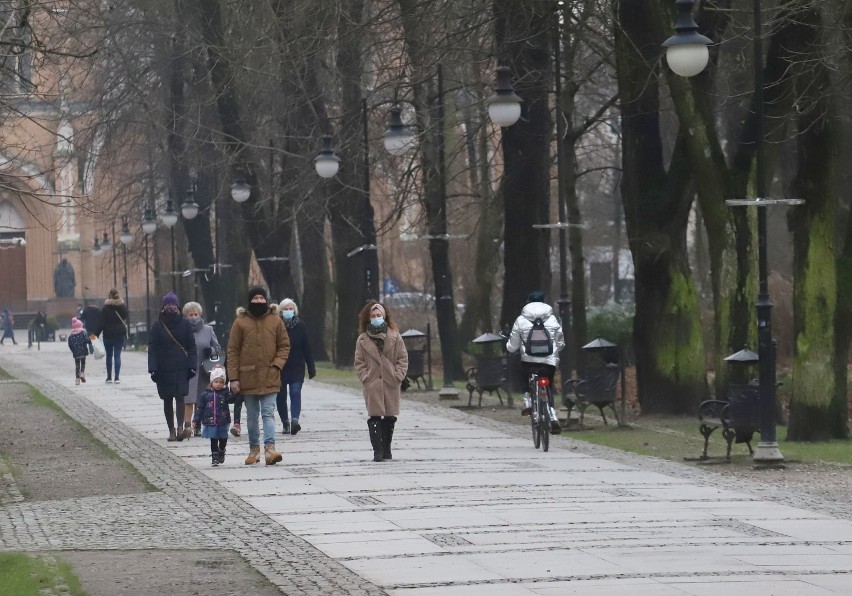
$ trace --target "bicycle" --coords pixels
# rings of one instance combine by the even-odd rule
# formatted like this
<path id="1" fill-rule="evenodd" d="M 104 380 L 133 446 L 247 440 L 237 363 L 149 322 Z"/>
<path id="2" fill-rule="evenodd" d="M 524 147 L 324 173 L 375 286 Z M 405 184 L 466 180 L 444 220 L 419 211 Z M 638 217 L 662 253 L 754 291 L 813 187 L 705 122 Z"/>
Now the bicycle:
<path id="1" fill-rule="evenodd" d="M 531 372 L 529 378 L 529 393 L 524 396 L 525 402 L 529 399 L 529 403 L 525 403 L 525 408 L 530 410 L 530 420 L 534 447 L 537 449 L 541 447 L 544 452 L 549 451 L 549 442 L 551 430 L 552 410 L 552 390 L 550 380 L 536 372 Z"/>

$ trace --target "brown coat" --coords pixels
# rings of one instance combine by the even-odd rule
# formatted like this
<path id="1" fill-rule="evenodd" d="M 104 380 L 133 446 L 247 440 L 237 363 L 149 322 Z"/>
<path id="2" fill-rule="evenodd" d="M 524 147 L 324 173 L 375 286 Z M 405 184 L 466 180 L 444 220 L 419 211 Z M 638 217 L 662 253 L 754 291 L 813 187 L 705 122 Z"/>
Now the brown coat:
<path id="1" fill-rule="evenodd" d="M 363 386 L 364 398 L 369 416 L 395 416 L 399 415 L 400 397 L 400 384 L 406 375 L 408 367 L 408 355 L 402 339 L 397 331 L 391 329 L 387 331 L 382 354 L 366 333 L 361 333 L 357 340 L 354 361 L 354 369 Z"/>
<path id="2" fill-rule="evenodd" d="M 281 371 L 289 355 L 290 343 L 286 329 L 275 307 L 271 307 L 262 317 L 256 318 L 250 315 L 246 309 L 242 308 L 237 309 L 237 315 L 230 332 L 227 351 L 227 368 L 228 378 L 232 381 L 240 381 L 240 394 L 253 395 L 266 395 L 279 392 L 281 385 Z"/>

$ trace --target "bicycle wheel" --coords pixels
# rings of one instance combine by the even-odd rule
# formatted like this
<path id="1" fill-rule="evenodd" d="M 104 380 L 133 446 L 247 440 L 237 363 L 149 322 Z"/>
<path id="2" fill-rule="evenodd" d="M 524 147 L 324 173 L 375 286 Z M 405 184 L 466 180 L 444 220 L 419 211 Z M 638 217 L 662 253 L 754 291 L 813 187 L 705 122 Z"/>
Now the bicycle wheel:
<path id="1" fill-rule="evenodd" d="M 550 427 L 550 415 L 546 400 L 539 400 L 539 409 L 541 413 L 539 417 L 540 439 L 542 450 L 547 453 L 549 449 Z"/>
<path id="2" fill-rule="evenodd" d="M 529 416 L 531 423 L 531 427 L 534 447 L 537 449 L 540 447 L 540 438 L 539 425 L 540 415 L 537 403 L 534 403 L 532 410 Z"/>

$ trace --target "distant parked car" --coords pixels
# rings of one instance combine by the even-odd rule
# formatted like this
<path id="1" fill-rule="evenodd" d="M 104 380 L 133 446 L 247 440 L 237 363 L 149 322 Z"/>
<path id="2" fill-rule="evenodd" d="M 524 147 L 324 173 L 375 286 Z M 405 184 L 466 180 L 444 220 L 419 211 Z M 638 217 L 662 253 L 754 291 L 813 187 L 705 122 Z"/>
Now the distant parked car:
<path id="1" fill-rule="evenodd" d="M 422 292 L 395 292 L 395 293 L 384 295 L 381 301 L 395 311 L 399 309 L 434 309 L 435 301 L 434 296 L 430 294 Z"/>

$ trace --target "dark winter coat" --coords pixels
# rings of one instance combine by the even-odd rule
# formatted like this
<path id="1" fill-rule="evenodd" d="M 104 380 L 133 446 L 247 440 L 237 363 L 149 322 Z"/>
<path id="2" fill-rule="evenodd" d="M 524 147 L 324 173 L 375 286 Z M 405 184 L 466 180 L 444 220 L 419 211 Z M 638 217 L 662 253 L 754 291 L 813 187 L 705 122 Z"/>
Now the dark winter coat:
<path id="1" fill-rule="evenodd" d="M 87 334 L 90 335 L 100 336 L 103 329 L 103 321 L 101 309 L 91 305 L 84 308 L 82 313 L 79 319 L 84 323 Z"/>
<path id="2" fill-rule="evenodd" d="M 194 334 L 191 324 L 183 316 L 179 316 L 166 322 L 162 318 L 154 323 L 150 332 L 148 348 L 148 370 L 157 386 L 158 393 L 161 399 L 188 395 L 190 378 L 194 376 L 196 353 Z M 167 326 L 174 338 L 166 330 Z"/>
<path id="3" fill-rule="evenodd" d="M 308 339 L 306 325 L 300 319 L 291 325 L 285 324 L 290 340 L 290 352 L 287 360 L 281 372 L 281 378 L 282 384 L 303 383 L 305 376 L 306 365 L 309 377 L 312 378 L 316 376 L 315 364 Z"/>
<path id="4" fill-rule="evenodd" d="M 113 342 L 118 341 L 127 337 L 127 330 L 126 323 L 128 319 L 128 310 L 122 299 L 107 299 L 101 310 L 103 335 L 104 340 Z"/>
<path id="5" fill-rule="evenodd" d="M 229 406 L 234 401 L 230 392 L 226 389 L 219 391 L 208 389 L 201 394 L 198 399 L 195 412 L 193 419 L 193 424 L 201 423 L 206 426 L 216 426 L 222 424 L 229 424 L 231 421 Z"/>
<path id="6" fill-rule="evenodd" d="M 75 359 L 88 356 L 93 350 L 92 343 L 84 331 L 77 333 L 71 333 L 68 337 L 68 345 Z"/>

